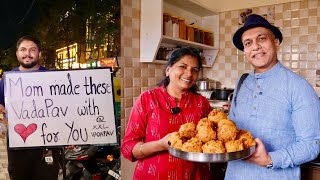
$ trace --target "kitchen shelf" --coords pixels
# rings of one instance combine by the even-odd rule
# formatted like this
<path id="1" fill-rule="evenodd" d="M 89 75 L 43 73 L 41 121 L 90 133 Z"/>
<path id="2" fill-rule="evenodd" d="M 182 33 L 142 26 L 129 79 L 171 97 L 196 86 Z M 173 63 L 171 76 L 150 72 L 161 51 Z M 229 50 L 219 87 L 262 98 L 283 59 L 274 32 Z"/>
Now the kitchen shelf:
<path id="1" fill-rule="evenodd" d="M 206 58 L 209 63 L 203 67 L 211 67 L 218 53 L 219 41 L 219 19 L 218 15 L 214 12 L 204 7 L 200 4 L 192 0 L 141 0 L 141 17 L 140 40 L 140 62 L 157 63 L 163 64 L 167 61 L 161 60 L 156 60 L 156 56 L 158 51 L 160 47 L 171 47 L 188 46 L 193 47 L 203 52 L 204 57 Z M 171 37 L 162 35 L 162 20 L 164 12 L 185 18 L 186 24 L 193 24 L 204 29 L 214 32 L 214 46 L 211 46 L 199 43 Z"/>
<path id="2" fill-rule="evenodd" d="M 194 47 L 198 49 L 209 49 L 214 50 L 216 49 L 212 46 L 207 45 L 195 42 L 190 41 L 172 37 L 163 35 L 162 37 L 162 41 L 160 41 L 164 44 L 173 44 L 177 46 L 190 46 Z"/>

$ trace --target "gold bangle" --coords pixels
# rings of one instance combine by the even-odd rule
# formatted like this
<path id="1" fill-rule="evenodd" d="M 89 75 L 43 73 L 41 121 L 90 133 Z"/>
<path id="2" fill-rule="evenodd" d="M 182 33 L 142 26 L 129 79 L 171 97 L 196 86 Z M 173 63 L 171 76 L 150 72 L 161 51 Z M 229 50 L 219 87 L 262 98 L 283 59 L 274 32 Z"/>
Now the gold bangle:
<path id="1" fill-rule="evenodd" d="M 139 151 L 142 156 L 146 156 L 142 153 L 142 147 L 143 143 L 142 143 L 139 148 Z"/>

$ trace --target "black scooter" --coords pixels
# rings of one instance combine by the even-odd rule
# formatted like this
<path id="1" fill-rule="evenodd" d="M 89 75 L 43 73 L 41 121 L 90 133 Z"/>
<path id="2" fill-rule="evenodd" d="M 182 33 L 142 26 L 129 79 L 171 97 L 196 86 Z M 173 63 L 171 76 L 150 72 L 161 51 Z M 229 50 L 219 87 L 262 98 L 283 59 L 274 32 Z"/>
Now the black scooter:
<path id="1" fill-rule="evenodd" d="M 89 146 L 76 146 L 66 147 L 65 152 L 65 160 L 67 161 L 66 166 L 66 180 L 117 180 L 121 179 L 120 164 L 120 151 L 119 146 L 112 146 L 108 145 L 104 146 L 95 146 L 91 145 Z"/>

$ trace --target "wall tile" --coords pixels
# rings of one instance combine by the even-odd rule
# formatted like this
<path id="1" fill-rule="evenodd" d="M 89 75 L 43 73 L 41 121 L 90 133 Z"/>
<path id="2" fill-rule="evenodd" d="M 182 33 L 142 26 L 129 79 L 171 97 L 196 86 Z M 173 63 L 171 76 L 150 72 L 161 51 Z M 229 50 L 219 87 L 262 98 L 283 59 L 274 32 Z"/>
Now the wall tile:
<path id="1" fill-rule="evenodd" d="M 317 61 L 317 53 L 315 52 L 308 52 L 307 56 L 307 60 L 310 61 Z"/>
<path id="2" fill-rule="evenodd" d="M 291 60 L 294 61 L 298 61 L 299 59 L 299 54 L 297 53 L 291 55 Z"/>
<path id="3" fill-rule="evenodd" d="M 307 61 L 307 53 L 300 53 L 300 60 L 303 61 Z"/>
<path id="4" fill-rule="evenodd" d="M 317 44 L 309 44 L 308 47 L 308 51 L 311 52 L 316 52 L 317 50 Z"/>
<path id="5" fill-rule="evenodd" d="M 301 18 L 300 16 L 300 12 L 297 10 L 293 10 L 295 11 L 291 11 L 291 17 L 292 19 L 296 19 Z"/>
<path id="6" fill-rule="evenodd" d="M 309 15 L 308 14 L 309 10 L 308 12 L 308 9 L 299 9 L 299 14 L 300 18 L 308 18 Z"/>
<path id="7" fill-rule="evenodd" d="M 317 16 L 317 9 L 309 9 L 308 14 L 309 17 L 313 16 Z"/>
<path id="8" fill-rule="evenodd" d="M 133 80 L 133 87 L 141 87 L 141 78 L 139 77 L 135 77 Z"/>
<path id="9" fill-rule="evenodd" d="M 299 62 L 292 62 L 291 65 L 291 68 L 294 69 L 298 69 L 299 65 Z M 289 63 L 288 61 L 289 64 L 287 64 L 287 67 L 290 67 L 290 61 Z"/>
<path id="10" fill-rule="evenodd" d="M 300 4 L 300 9 L 308 9 L 308 1 L 301 1 Z"/>
<path id="11" fill-rule="evenodd" d="M 308 35 L 308 27 L 306 26 L 307 24 L 307 20 L 305 24 L 306 25 L 302 25 L 304 23 L 299 23 L 301 24 L 300 28 L 299 29 L 299 34 L 302 35 Z"/>
<path id="12" fill-rule="evenodd" d="M 312 9 L 310 10 L 317 8 L 319 5 L 319 1 L 317 0 L 309 0 L 308 3 L 308 9 Z"/>
<path id="13" fill-rule="evenodd" d="M 294 53 L 298 53 L 299 51 L 299 45 L 292 45 L 291 48 L 291 52 Z"/>
<path id="14" fill-rule="evenodd" d="M 282 28 L 291 28 L 291 19 L 287 19 L 289 20 L 285 20 L 284 19 Z"/>
<path id="15" fill-rule="evenodd" d="M 318 19 L 320 18 L 318 17 L 309 17 L 308 20 L 308 26 L 317 26 L 319 23 Z"/>
<path id="16" fill-rule="evenodd" d="M 306 44 L 299 44 L 299 47 L 300 53 L 307 53 L 308 49 L 308 45 Z"/>
<path id="17" fill-rule="evenodd" d="M 293 28 L 288 27 L 290 28 L 288 29 L 291 29 L 291 34 L 292 36 L 296 36 L 299 35 L 300 31 L 299 27 Z"/>

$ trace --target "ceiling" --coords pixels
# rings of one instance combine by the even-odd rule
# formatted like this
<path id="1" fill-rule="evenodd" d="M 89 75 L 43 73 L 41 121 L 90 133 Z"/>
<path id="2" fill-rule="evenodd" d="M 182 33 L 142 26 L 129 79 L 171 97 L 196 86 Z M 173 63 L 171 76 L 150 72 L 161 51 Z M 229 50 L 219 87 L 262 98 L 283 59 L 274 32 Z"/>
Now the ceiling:
<path id="1" fill-rule="evenodd" d="M 277 4 L 292 2 L 300 1 L 302 0 L 190 0 L 202 6 L 206 7 L 211 10 L 215 12 L 221 12 L 233 10 L 248 8 L 263 6 Z"/>

